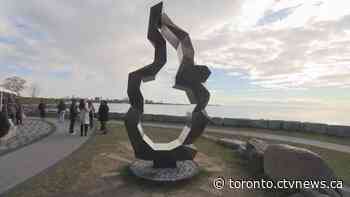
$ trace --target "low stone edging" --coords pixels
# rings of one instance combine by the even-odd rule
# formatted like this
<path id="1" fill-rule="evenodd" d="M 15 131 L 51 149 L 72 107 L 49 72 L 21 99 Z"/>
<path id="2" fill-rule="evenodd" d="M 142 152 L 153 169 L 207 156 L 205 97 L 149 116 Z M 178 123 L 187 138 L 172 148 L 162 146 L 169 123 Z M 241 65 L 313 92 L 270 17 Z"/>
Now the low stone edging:
<path id="1" fill-rule="evenodd" d="M 344 137 L 350 137 L 350 126 L 332 125 L 325 124 L 319 123 L 301 122 L 295 121 L 271 120 L 267 120 L 261 119 L 260 120 L 254 119 L 239 119 L 229 118 L 211 117 L 210 125 L 214 126 L 229 127 L 254 128 L 260 129 L 281 130 L 292 132 L 301 132 L 308 133 L 323 134 L 331 136 Z M 178 124 L 183 124 L 189 121 L 189 117 L 183 116 L 157 115 L 155 114 L 144 114 L 142 118 L 143 121 L 158 122 Z M 110 113 L 110 119 L 119 120 L 124 120 L 124 113 Z M 50 117 L 57 117 L 57 113 L 48 113 L 47 116 Z M 36 116 L 39 114 L 31 113 L 30 115 Z"/>

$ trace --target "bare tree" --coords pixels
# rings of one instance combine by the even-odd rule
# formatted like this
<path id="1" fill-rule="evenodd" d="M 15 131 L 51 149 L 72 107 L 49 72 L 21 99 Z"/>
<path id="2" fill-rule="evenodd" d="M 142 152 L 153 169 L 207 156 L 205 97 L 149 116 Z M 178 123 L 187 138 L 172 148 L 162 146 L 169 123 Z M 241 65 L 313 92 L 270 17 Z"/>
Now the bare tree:
<path id="1" fill-rule="evenodd" d="M 40 86 L 36 83 L 32 83 L 29 88 L 29 91 L 31 92 L 29 92 L 31 96 L 32 97 L 34 98 L 39 96 L 41 90 Z"/>
<path id="2" fill-rule="evenodd" d="M 25 89 L 26 80 L 23 79 L 17 76 L 12 76 L 14 77 L 9 77 L 5 79 L 3 84 L 1 85 L 6 89 L 15 92 L 19 95 L 21 94 L 19 93 Z"/>

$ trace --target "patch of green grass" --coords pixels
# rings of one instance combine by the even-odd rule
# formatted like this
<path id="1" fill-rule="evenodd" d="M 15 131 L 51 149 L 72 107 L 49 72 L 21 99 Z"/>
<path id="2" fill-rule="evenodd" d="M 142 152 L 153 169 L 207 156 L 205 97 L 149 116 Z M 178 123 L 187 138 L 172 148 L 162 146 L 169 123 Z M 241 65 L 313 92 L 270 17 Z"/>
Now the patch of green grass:
<path id="1" fill-rule="evenodd" d="M 117 170 L 120 174 L 120 176 L 127 177 L 132 175 L 131 170 L 130 172 L 129 166 L 125 165 L 126 166 L 123 166 Z"/>

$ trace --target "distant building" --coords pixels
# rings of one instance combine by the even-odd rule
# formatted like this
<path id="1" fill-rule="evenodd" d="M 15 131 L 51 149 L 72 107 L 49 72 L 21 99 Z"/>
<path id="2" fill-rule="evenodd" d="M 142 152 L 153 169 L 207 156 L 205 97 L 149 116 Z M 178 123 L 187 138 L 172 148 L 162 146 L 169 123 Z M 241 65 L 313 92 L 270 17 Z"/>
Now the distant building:
<path id="1" fill-rule="evenodd" d="M 103 97 L 95 97 L 94 100 L 96 102 L 101 102 L 102 98 Z"/>

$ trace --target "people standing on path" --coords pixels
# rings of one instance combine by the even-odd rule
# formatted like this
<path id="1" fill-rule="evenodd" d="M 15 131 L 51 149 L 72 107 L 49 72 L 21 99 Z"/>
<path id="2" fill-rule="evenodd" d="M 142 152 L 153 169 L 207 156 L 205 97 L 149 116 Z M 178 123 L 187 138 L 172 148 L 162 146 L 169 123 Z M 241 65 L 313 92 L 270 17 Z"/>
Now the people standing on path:
<path id="1" fill-rule="evenodd" d="M 22 125 L 23 123 L 24 112 L 23 107 L 20 101 L 18 100 L 17 99 L 16 110 L 16 125 Z"/>
<path id="2" fill-rule="evenodd" d="M 91 100 L 89 100 L 88 103 L 89 113 L 89 117 L 90 129 L 93 129 L 94 125 L 94 119 L 95 109 L 93 104 Z"/>
<path id="3" fill-rule="evenodd" d="M 101 125 L 101 126 L 100 130 L 103 131 L 103 134 L 106 134 L 107 132 L 106 126 L 107 122 L 109 119 L 109 108 L 107 102 L 108 101 L 102 101 L 99 108 L 98 114 Z"/>
<path id="4" fill-rule="evenodd" d="M 70 111 L 69 115 L 70 121 L 69 133 L 73 135 L 75 134 L 75 132 L 74 128 L 77 117 L 79 112 L 76 100 L 74 99 L 72 99 L 72 102 L 70 106 L 69 113 Z"/>
<path id="5" fill-rule="evenodd" d="M 89 127 L 90 120 L 89 113 L 89 109 L 87 103 L 84 99 L 81 99 L 80 102 L 79 106 L 80 114 L 81 130 L 81 136 L 87 136 L 87 134 Z"/>
<path id="6" fill-rule="evenodd" d="M 59 121 L 60 123 L 64 123 L 65 119 L 66 108 L 67 108 L 65 103 L 64 100 L 61 100 L 57 106 L 58 116 Z"/>
<path id="7" fill-rule="evenodd" d="M 43 99 L 42 99 L 39 104 L 38 107 L 39 113 L 41 118 L 44 119 L 46 116 L 46 104 Z"/>

